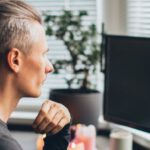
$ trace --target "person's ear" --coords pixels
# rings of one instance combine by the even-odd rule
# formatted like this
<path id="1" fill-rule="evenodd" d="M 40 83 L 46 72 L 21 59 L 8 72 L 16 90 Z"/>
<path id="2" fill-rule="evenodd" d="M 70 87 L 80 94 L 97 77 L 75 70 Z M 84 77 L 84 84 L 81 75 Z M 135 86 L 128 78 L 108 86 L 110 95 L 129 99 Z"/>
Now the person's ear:
<path id="1" fill-rule="evenodd" d="M 16 48 L 13 48 L 8 52 L 7 57 L 7 61 L 9 68 L 13 71 L 17 73 L 19 71 L 21 59 L 20 56 L 21 58 L 21 51 Z"/>

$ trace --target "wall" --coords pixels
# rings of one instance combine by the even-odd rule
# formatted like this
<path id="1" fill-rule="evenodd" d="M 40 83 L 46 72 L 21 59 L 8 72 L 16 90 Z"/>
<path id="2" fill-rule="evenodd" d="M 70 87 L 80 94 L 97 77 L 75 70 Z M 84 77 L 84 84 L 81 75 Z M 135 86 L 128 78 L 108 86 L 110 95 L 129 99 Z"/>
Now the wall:
<path id="1" fill-rule="evenodd" d="M 121 34 L 123 35 L 127 33 L 126 26 L 126 1 L 128 0 L 103 0 L 103 20 L 105 24 L 105 29 L 106 33 L 113 34 Z"/>

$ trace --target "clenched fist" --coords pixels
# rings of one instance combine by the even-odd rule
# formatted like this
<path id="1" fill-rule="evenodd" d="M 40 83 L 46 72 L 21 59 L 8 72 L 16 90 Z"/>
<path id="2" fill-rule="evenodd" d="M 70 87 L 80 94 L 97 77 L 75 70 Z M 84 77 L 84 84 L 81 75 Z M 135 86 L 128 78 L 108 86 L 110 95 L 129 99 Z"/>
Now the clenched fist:
<path id="1" fill-rule="evenodd" d="M 46 100 L 43 104 L 37 116 L 32 125 L 36 132 L 41 133 L 50 133 L 55 134 L 59 132 L 66 124 L 70 123 L 71 117 L 69 112 L 67 108 L 63 105 L 59 103 L 54 102 L 50 100 Z"/>

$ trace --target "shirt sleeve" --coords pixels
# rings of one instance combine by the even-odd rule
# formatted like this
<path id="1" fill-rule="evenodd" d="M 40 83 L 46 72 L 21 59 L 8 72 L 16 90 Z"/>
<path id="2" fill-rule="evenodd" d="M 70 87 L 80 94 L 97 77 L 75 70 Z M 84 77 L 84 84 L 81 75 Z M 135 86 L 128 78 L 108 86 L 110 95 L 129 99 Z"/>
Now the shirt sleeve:
<path id="1" fill-rule="evenodd" d="M 1 136 L 0 139 L 0 150 L 22 150 L 21 146 L 17 143 L 17 141 L 12 138 L 9 137 L 4 135 L 5 136 Z"/>
<path id="2" fill-rule="evenodd" d="M 69 144 L 70 136 L 70 132 L 69 130 L 70 124 L 67 124 L 60 132 L 54 135 L 47 134 L 46 138 L 44 140 L 44 146 L 43 150 L 67 150 L 68 144 Z"/>

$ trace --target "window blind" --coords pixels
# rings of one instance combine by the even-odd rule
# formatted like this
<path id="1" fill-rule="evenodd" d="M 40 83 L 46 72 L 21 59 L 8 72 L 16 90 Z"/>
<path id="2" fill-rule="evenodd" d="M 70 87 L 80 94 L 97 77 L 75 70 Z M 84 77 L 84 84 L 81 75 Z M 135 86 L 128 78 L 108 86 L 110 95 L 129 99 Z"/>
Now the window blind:
<path id="1" fill-rule="evenodd" d="M 141 36 L 146 37 L 150 36 L 150 1 L 148 0 L 128 0 L 127 7 L 127 30 L 129 35 Z"/>
<path id="2" fill-rule="evenodd" d="M 10 121 L 12 123 L 19 123 L 19 124 L 23 123 L 27 124 L 31 124 L 34 117 L 36 116 L 39 109 L 43 100 L 48 99 L 49 95 L 51 89 L 62 88 L 67 88 L 67 86 L 64 79 L 63 79 L 66 74 L 64 73 L 56 75 L 57 74 L 48 74 L 47 79 L 42 88 L 42 92 L 41 96 L 37 99 L 31 98 L 23 98 L 18 106 L 16 110 L 12 115 Z M 61 14 L 62 10 L 67 9 L 71 10 L 75 12 L 79 11 L 80 10 L 85 10 L 88 12 L 88 16 L 84 17 L 83 24 L 84 26 L 88 26 L 89 24 L 94 23 L 98 25 L 100 24 L 100 20 L 96 17 L 102 15 L 96 13 L 99 12 L 100 7 L 97 6 L 99 0 L 56 0 L 26 0 L 28 3 L 35 7 L 42 13 L 43 11 L 50 10 L 52 14 L 58 15 Z M 47 40 L 50 51 L 48 54 L 48 58 L 50 59 L 54 59 L 58 60 L 59 59 L 67 59 L 69 58 L 69 54 L 62 42 L 63 41 L 57 40 L 53 37 L 48 37 Z"/>

